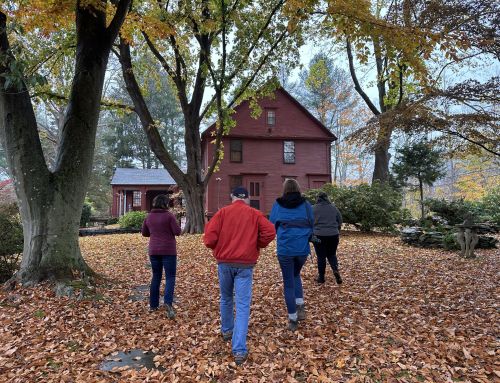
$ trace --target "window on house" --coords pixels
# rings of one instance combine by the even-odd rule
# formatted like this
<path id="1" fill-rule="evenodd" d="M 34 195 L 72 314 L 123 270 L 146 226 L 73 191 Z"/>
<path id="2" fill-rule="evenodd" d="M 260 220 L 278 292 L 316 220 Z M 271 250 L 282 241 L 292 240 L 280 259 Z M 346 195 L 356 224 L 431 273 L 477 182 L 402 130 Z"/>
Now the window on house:
<path id="1" fill-rule="evenodd" d="M 139 191 L 133 191 L 133 207 L 141 207 L 141 192 Z"/>
<path id="2" fill-rule="evenodd" d="M 230 190 L 229 192 L 231 193 L 233 189 L 239 186 L 242 186 L 243 181 L 243 177 L 238 175 L 234 176 L 229 176 L 229 182 Z"/>
<path id="3" fill-rule="evenodd" d="M 295 162 L 295 145 L 294 141 L 284 141 L 283 149 L 283 153 L 284 163 L 289 164 L 294 164 Z"/>
<path id="4" fill-rule="evenodd" d="M 252 196 L 259 197 L 260 195 L 260 183 L 258 182 L 250 182 L 250 186 L 249 195 Z"/>
<path id="5" fill-rule="evenodd" d="M 267 110 L 267 125 L 271 126 L 275 126 L 276 122 L 276 115 L 275 110 Z"/>
<path id="6" fill-rule="evenodd" d="M 230 162 L 242 162 L 242 140 L 240 139 L 234 139 L 230 140 Z"/>

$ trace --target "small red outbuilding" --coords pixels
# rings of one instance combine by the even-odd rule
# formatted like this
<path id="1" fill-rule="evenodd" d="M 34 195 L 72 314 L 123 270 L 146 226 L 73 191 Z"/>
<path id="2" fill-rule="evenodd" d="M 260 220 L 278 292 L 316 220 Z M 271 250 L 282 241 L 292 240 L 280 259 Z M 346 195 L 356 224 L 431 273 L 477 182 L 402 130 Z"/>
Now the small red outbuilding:
<path id="1" fill-rule="evenodd" d="M 154 197 L 160 194 L 171 194 L 178 191 L 175 181 L 165 169 L 144 169 L 122 168 L 116 168 L 111 182 L 113 195 L 112 216 L 119 217 L 129 211 L 133 211 L 138 210 L 147 211 L 151 210 L 152 201 Z"/>

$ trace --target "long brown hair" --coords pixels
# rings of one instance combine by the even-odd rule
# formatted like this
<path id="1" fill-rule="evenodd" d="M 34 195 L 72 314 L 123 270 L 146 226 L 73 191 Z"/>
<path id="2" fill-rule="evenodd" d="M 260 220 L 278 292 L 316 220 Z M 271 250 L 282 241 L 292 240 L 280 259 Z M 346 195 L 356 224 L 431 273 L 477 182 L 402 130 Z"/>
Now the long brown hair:
<path id="1" fill-rule="evenodd" d="M 161 195 L 158 195 L 154 198 L 152 203 L 152 207 L 156 209 L 168 209 L 169 203 L 169 198 L 168 196 L 164 194 L 159 194 Z"/>
<path id="2" fill-rule="evenodd" d="M 300 193 L 300 186 L 296 180 L 294 179 L 285 179 L 285 180 L 283 184 L 283 195 L 287 194 L 288 193 L 296 192 Z"/>

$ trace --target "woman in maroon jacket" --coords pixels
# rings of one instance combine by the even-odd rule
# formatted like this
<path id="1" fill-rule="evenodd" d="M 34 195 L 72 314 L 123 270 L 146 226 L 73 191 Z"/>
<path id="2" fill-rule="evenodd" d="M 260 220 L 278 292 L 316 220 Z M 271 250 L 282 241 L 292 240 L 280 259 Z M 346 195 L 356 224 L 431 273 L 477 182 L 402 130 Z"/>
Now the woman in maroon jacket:
<path id="1" fill-rule="evenodd" d="M 149 254 L 152 270 L 152 277 L 150 289 L 150 310 L 157 310 L 159 306 L 159 290 L 162 278 L 162 270 L 165 269 L 166 281 L 164 295 L 164 302 L 168 318 L 173 319 L 175 316 L 175 312 L 172 306 L 176 274 L 177 257 L 175 236 L 180 235 L 181 229 L 177 223 L 176 218 L 168 210 L 169 198 L 165 195 L 158 195 L 153 200 L 153 208 L 144 221 L 142 228 L 142 235 L 146 237 L 150 237 L 149 246 Z"/>

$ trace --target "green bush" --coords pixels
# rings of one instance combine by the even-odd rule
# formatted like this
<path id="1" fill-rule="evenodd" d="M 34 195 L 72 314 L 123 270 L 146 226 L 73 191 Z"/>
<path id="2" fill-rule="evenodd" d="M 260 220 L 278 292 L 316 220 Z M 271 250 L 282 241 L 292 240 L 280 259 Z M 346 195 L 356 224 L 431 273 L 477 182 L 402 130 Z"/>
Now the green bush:
<path id="1" fill-rule="evenodd" d="M 87 227 L 90 220 L 92 210 L 92 206 L 90 203 L 86 202 L 85 202 L 83 206 L 82 211 L 80 222 L 80 227 Z"/>
<path id="2" fill-rule="evenodd" d="M 119 219 L 116 217 L 112 217 L 108 219 L 106 223 L 108 225 L 113 225 L 118 223 Z"/>
<path id="3" fill-rule="evenodd" d="M 447 221 L 448 225 L 455 225 L 463 222 L 468 214 L 470 214 L 473 221 L 478 221 L 481 215 L 481 207 L 476 203 L 459 199 L 450 201 L 443 199 L 426 199 L 424 203 L 430 211 L 435 213 Z"/>
<path id="4" fill-rule="evenodd" d="M 481 221 L 490 221 L 499 226 L 500 226 L 500 186 L 498 186 L 491 190 L 483 199 L 479 204 L 481 211 Z"/>
<path id="5" fill-rule="evenodd" d="M 443 237 L 443 245 L 444 249 L 449 250 L 460 250 L 460 246 L 456 239 L 456 234 L 451 232 L 447 232 Z"/>
<path id="6" fill-rule="evenodd" d="M 345 223 L 354 225 L 362 231 L 370 231 L 376 228 L 385 231 L 395 231 L 395 225 L 411 218 L 409 212 L 401 207 L 402 197 L 400 193 L 389 186 L 377 183 L 372 184 L 374 185 L 363 184 L 351 187 L 339 186 L 328 184 L 319 189 L 308 190 L 305 195 L 311 203 L 315 203 L 317 195 L 321 191 L 327 192 L 330 200 L 334 202 L 342 214 Z"/>
<path id="7" fill-rule="evenodd" d="M 16 205 L 9 205 L 0 207 L 0 283 L 5 282 L 14 274 L 18 267 L 19 259 L 19 255 L 23 249 L 23 231 L 21 222 L 17 207 Z"/>
<path id="8" fill-rule="evenodd" d="M 426 199 L 425 204 L 429 209 L 429 210 L 443 218 L 451 225 L 459 224 L 463 222 L 468 214 L 470 214 L 473 221 L 476 222 L 491 222 L 497 225 L 500 225 L 500 186 L 493 189 L 480 201 L 475 202 L 458 199 L 449 201 L 444 199 Z"/>
<path id="9" fill-rule="evenodd" d="M 118 223 L 120 227 L 120 228 L 127 229 L 140 229 L 146 217 L 147 212 L 143 211 L 130 211 L 125 214 L 121 217 L 119 219 Z"/>

